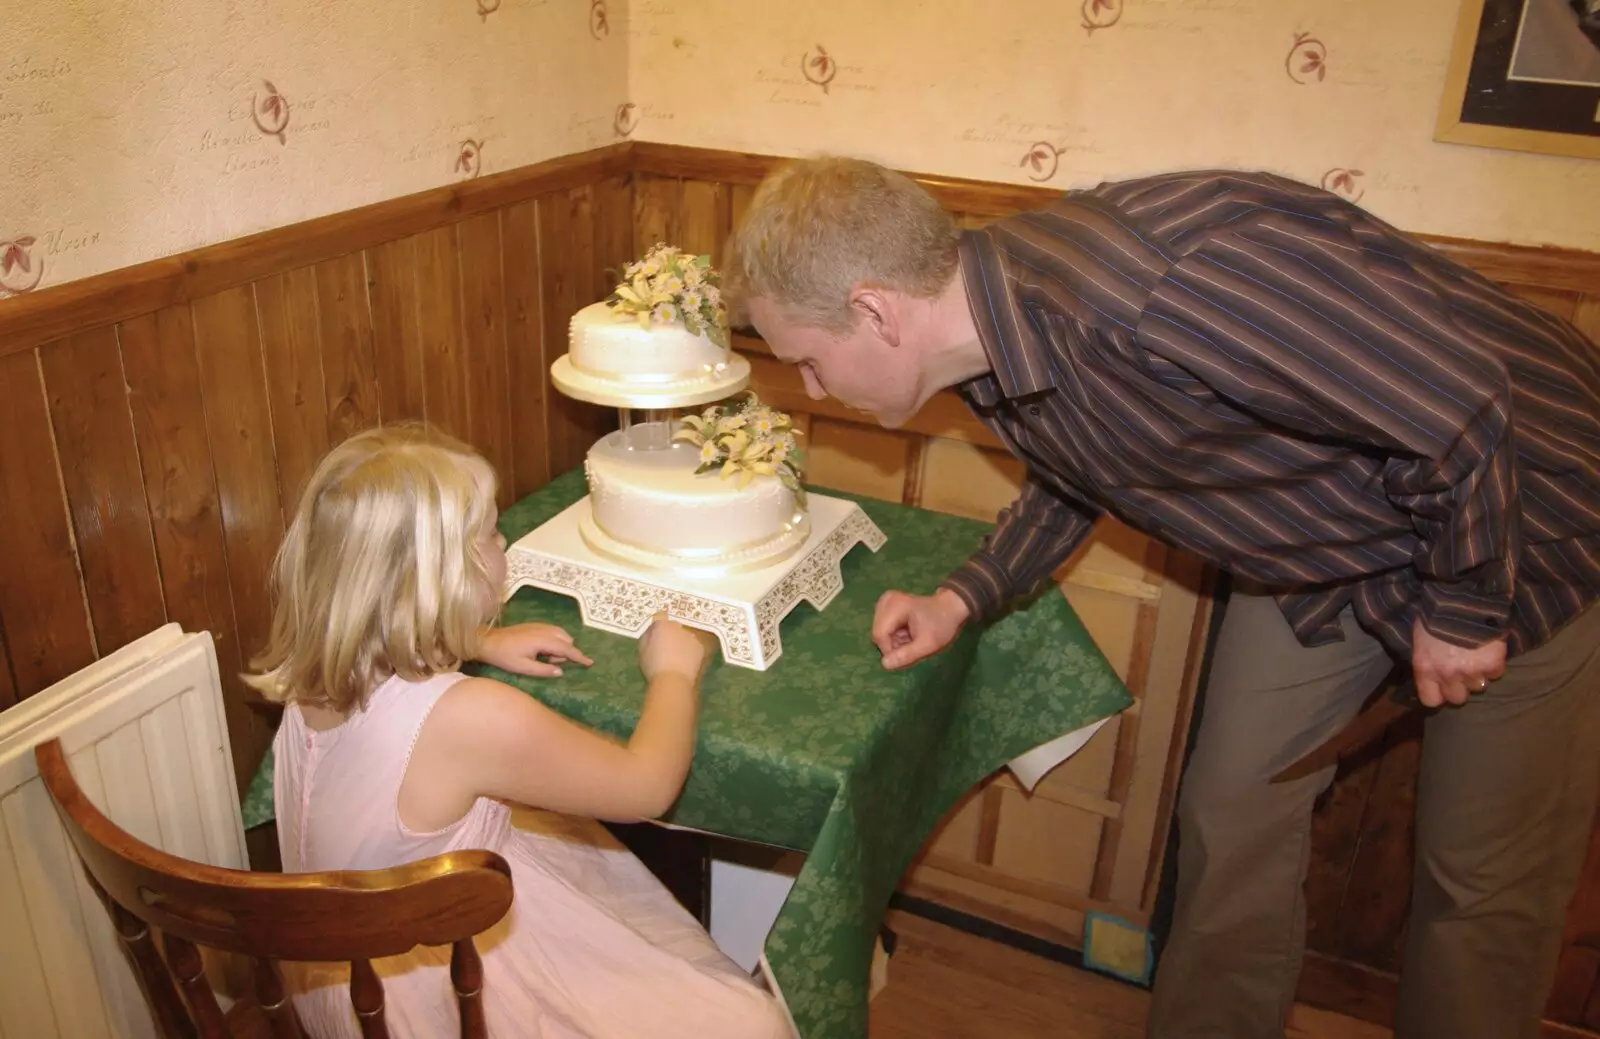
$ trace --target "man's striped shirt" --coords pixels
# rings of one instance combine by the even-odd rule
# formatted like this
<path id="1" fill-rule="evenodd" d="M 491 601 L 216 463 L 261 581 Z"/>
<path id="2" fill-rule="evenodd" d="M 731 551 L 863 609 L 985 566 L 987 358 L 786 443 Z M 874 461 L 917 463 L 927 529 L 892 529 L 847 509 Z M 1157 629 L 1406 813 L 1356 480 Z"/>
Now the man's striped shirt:
<path id="1" fill-rule="evenodd" d="M 959 387 L 970 405 L 1028 468 L 1027 484 L 974 557 L 946 581 L 982 620 L 1047 578 L 1076 547 L 1102 512 L 1275 590 L 1286 619 L 1307 646 L 1339 640 L 1338 613 L 1347 606 L 1395 652 L 1407 658 L 1415 616 L 1440 638 L 1469 647 L 1507 633 L 1512 654 L 1536 647 L 1600 593 L 1600 353 L 1574 326 L 1516 297 L 1331 193 L 1270 175 L 1207 170 L 1113 183 L 1065 195 L 1046 208 L 963 233 L 959 254 L 971 308 L 993 371 Z"/>

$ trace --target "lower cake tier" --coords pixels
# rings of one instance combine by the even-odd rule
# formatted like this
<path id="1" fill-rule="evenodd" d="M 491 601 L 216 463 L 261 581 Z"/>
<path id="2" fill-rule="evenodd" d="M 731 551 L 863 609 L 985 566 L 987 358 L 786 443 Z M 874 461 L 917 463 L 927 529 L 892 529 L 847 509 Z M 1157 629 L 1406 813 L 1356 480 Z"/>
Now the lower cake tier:
<path id="1" fill-rule="evenodd" d="M 665 444 L 670 431 L 666 423 L 653 423 L 607 434 L 590 449 L 586 462 L 591 508 L 579 528 L 592 549 L 635 567 L 708 572 L 758 568 L 776 564 L 799 548 L 809 536 L 810 522 L 792 491 L 773 476 L 756 476 L 742 487 L 737 474 L 724 478 L 716 471 L 698 475 L 699 449 L 686 443 Z"/>

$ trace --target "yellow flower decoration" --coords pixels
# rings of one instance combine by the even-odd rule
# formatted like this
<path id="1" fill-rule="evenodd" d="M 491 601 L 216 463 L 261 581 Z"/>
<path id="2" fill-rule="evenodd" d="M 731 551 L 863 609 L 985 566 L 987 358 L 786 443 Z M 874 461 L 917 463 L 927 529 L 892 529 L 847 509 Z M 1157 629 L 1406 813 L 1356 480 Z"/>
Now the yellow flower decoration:
<path id="1" fill-rule="evenodd" d="M 793 491 L 799 504 L 804 505 L 805 499 L 802 470 L 803 463 L 797 443 L 800 431 L 793 428 L 790 417 L 761 404 L 753 393 L 736 404 L 710 406 L 698 415 L 684 416 L 674 434 L 674 440 L 687 442 L 700 448 L 698 473 L 719 472 L 721 479 L 736 475 L 740 488 L 759 476 L 774 476 Z"/>

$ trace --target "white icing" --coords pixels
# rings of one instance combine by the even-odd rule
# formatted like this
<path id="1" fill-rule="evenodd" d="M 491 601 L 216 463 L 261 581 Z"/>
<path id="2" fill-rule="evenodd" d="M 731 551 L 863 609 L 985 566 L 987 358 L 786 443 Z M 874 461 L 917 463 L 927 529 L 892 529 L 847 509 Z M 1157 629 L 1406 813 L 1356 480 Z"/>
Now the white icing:
<path id="1" fill-rule="evenodd" d="M 586 459 L 593 522 L 606 544 L 599 546 L 634 562 L 680 568 L 735 565 L 748 566 L 779 559 L 804 541 L 809 532 L 809 523 L 793 492 L 774 476 L 755 476 L 742 488 L 737 474 L 724 478 L 716 471 L 696 475 L 700 449 L 681 442 L 660 450 L 629 450 L 629 436 L 619 431 L 604 437 L 591 448 Z M 659 441 L 661 423 L 634 427 L 635 443 Z"/>
<path id="2" fill-rule="evenodd" d="M 704 334 L 692 334 L 680 324 L 652 324 L 649 328 L 641 327 L 636 317 L 616 314 L 602 302 L 583 307 L 572 319 L 569 328 L 569 354 L 572 367 L 591 374 L 630 381 L 667 384 L 705 379 L 728 360 L 727 352 Z"/>

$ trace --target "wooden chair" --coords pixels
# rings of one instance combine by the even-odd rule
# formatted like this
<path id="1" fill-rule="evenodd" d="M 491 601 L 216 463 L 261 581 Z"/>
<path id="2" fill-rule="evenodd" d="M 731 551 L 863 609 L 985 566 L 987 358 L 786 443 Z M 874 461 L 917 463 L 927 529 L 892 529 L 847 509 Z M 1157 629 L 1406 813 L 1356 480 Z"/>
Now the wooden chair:
<path id="1" fill-rule="evenodd" d="M 386 1037 L 383 988 L 370 960 L 404 953 L 419 945 L 452 945 L 450 972 L 458 1004 L 461 1036 L 484 1039 L 486 1032 L 481 995 L 482 968 L 472 937 L 497 923 L 510 910 L 513 894 L 509 869 L 502 857 L 487 851 L 456 852 L 387 870 L 288 874 L 255 873 L 213 867 L 174 857 L 139 841 L 112 823 L 87 799 L 75 781 L 58 739 L 34 748 L 38 769 L 80 858 L 90 885 L 109 912 L 160 1031 L 170 1039 L 225 1039 L 230 1030 L 204 974 L 197 945 L 249 957 L 253 992 L 277 1039 L 300 1037 L 303 1032 L 276 966 L 277 961 L 350 961 L 350 993 L 364 1037 Z M 151 927 L 159 931 L 165 963 L 151 936 Z"/>

